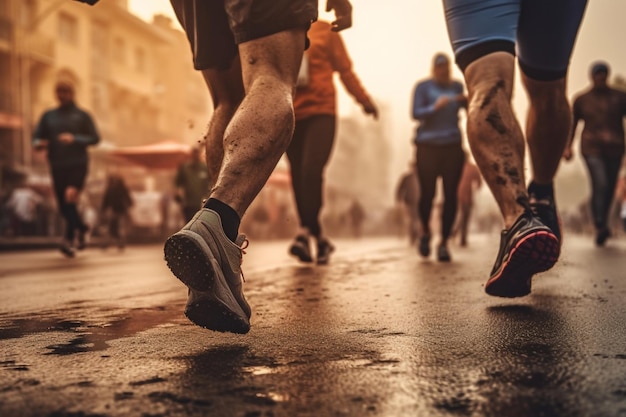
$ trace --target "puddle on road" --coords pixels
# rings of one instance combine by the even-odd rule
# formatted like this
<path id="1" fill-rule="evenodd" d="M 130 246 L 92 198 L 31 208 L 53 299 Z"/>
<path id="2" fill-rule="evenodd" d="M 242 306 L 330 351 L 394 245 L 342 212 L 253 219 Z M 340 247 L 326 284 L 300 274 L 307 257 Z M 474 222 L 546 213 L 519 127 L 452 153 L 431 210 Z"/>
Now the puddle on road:
<path id="1" fill-rule="evenodd" d="M 125 311 L 123 315 L 117 315 L 110 316 L 113 310 L 100 310 L 94 315 L 101 319 L 105 316 L 105 322 L 92 322 L 80 320 L 74 320 L 58 317 L 64 312 L 60 311 L 45 313 L 33 318 L 22 317 L 3 321 L 0 325 L 0 340 L 14 339 L 24 337 L 29 335 L 56 332 L 65 332 L 76 335 L 66 343 L 57 344 L 46 346 L 48 355 L 67 355 L 84 352 L 92 352 L 106 350 L 109 346 L 108 341 L 130 336 L 149 329 L 161 326 L 167 326 L 181 319 L 181 305 L 174 304 L 166 307 L 144 308 Z"/>

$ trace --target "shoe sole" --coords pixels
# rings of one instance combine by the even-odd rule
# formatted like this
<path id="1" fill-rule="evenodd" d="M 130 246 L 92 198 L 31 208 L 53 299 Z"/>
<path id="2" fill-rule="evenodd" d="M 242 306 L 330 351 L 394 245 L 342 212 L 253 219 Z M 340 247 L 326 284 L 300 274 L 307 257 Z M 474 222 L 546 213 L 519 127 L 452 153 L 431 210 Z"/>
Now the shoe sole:
<path id="1" fill-rule="evenodd" d="M 182 230 L 167 239 L 164 248 L 165 258 L 168 267 L 177 278 L 193 291 L 203 293 L 203 297 L 197 302 L 187 307 L 185 314 L 194 324 L 211 330 L 244 334 L 248 332 L 250 328 L 249 321 L 233 295 L 227 284 L 217 260 L 213 257 L 207 244 L 201 236 L 189 230 Z"/>
<path id="2" fill-rule="evenodd" d="M 533 232 L 522 238 L 511 251 L 507 261 L 503 263 L 498 273 L 490 278 L 485 286 L 486 293 L 493 296 L 512 298 L 525 296 L 531 293 L 532 275 L 551 269 L 558 260 L 560 249 L 559 241 L 553 233 L 547 231 Z"/>
<path id="3" fill-rule="evenodd" d="M 301 262 L 308 263 L 312 263 L 313 261 L 312 257 L 311 256 L 306 254 L 303 249 L 297 246 L 291 246 L 289 252 L 290 254 L 298 258 Z"/>

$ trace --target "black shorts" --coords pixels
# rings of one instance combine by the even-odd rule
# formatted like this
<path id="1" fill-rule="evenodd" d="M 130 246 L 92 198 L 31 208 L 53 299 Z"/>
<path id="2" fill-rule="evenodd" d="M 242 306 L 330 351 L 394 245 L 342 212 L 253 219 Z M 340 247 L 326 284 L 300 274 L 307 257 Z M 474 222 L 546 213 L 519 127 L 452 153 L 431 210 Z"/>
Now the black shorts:
<path id="1" fill-rule="evenodd" d="M 59 202 L 64 201 L 65 189 L 69 187 L 75 187 L 80 191 L 84 188 L 85 180 L 87 175 L 88 167 L 85 163 L 80 165 L 76 165 L 65 167 L 52 167 L 51 172 L 55 193 L 56 196 Z"/>
<path id="2" fill-rule="evenodd" d="M 306 28 L 317 19 L 317 0 L 170 0 L 178 19 L 185 31 L 191 45 L 195 70 L 212 68 L 224 69 L 229 67 L 238 52 L 238 44 L 299 27 Z"/>

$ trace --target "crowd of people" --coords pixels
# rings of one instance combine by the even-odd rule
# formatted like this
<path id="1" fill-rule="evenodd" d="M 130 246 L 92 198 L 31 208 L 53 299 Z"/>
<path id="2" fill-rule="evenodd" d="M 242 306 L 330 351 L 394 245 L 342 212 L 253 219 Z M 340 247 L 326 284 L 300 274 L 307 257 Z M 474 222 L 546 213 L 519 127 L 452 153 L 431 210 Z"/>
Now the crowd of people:
<path id="1" fill-rule="evenodd" d="M 410 239 L 423 257 L 430 257 L 434 235 L 432 214 L 439 177 L 443 186 L 443 201 L 436 220 L 440 227 L 435 256 L 442 262 L 452 261 L 449 242 L 455 232 L 466 246 L 474 192 L 485 182 L 499 208 L 502 225 L 498 253 L 484 288 L 489 295 L 511 298 L 530 294 L 534 275 L 551 269 L 559 260 L 563 233 L 553 181 L 562 158 L 570 161 L 577 125 L 582 121 L 581 147 L 592 185 L 591 209 L 599 247 L 611 236 L 608 220 L 616 189 L 626 196 L 626 178 L 617 181 L 624 154 L 623 120 L 626 115 L 626 93 L 608 87 L 609 64 L 594 63 L 591 70 L 592 87 L 576 97 L 571 108 L 565 91 L 570 58 L 588 1 L 536 2 L 495 0 L 471 3 L 461 0 L 442 1 L 455 63 L 463 73 L 464 81 L 451 79 L 451 59 L 443 52 L 433 56 L 431 77 L 418 82 L 413 95 L 412 116 L 418 123 L 414 139 L 416 158 L 398 186 L 396 197 L 405 210 Z M 195 324 L 213 330 L 247 334 L 250 328 L 251 309 L 244 295 L 241 262 L 249 240 L 239 231 L 242 218 L 284 154 L 288 157 L 300 228 L 287 251 L 303 263 L 327 264 L 335 249 L 320 223 L 325 168 L 331 156 L 336 126 L 334 73 L 338 73 L 343 84 L 366 114 L 378 118 L 378 109 L 357 78 L 339 31 L 352 26 L 352 6 L 348 0 L 327 0 L 327 9 L 335 12 L 335 22 L 317 21 L 317 0 L 274 0 L 243 8 L 239 1 L 172 0 L 173 8 L 189 40 L 195 69 L 202 72 L 214 104 L 205 144 L 206 163 L 201 161 L 202 150 L 194 151 L 191 161 L 181 166 L 174 181 L 187 224 L 167 239 L 163 250 L 168 267 L 189 289 L 185 315 Z M 57 203 L 67 227 L 60 248 L 67 257 L 84 248 L 88 228 L 76 207 L 88 169 L 87 148 L 98 143 L 99 136 L 92 118 L 75 104 L 73 85 L 61 82 L 55 87 L 60 106 L 43 114 L 34 135 L 34 146 L 47 152 Z M 133 202 L 119 177 L 111 177 L 102 209 L 110 211 L 110 235 L 123 247 L 125 243 L 120 226 Z M 524 132 L 511 104 L 517 65 L 530 103 Z M 354 236 L 360 236 L 368 208 L 355 201 L 350 208 Z M 467 113 L 466 133 L 471 155 L 464 149 L 463 130 L 459 127 L 459 111 Z M 37 199 L 18 191 L 12 199 L 37 203 Z M 525 148 L 530 151 L 530 178 L 526 180 Z M 626 227 L 626 198 L 622 194 L 624 220 Z M 15 209 L 29 204 L 11 203 Z"/>

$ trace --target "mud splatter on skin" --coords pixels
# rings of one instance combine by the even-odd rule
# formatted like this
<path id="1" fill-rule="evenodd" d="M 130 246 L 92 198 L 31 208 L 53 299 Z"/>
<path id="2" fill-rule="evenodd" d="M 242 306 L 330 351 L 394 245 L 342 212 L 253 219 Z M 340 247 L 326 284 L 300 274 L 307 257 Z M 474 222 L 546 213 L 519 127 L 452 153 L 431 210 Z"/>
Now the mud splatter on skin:
<path id="1" fill-rule="evenodd" d="M 493 162 L 495 163 L 492 163 L 491 167 L 494 171 L 499 172 L 500 168 L 500 166 L 497 162 Z"/>
<path id="2" fill-rule="evenodd" d="M 499 90 L 504 89 L 505 85 L 505 84 L 503 80 L 499 80 L 489 91 L 486 96 L 481 105 L 480 109 L 483 109 L 489 105 L 498 92 Z"/>
<path id="3" fill-rule="evenodd" d="M 504 171 L 507 176 L 508 176 L 512 183 L 517 184 L 515 185 L 520 184 L 521 180 L 518 169 L 515 167 L 511 167 L 507 162 L 505 165 Z"/>
<path id="4" fill-rule="evenodd" d="M 496 179 L 496 184 L 501 186 L 505 186 L 507 185 L 507 181 L 504 177 L 500 176 L 497 176 Z"/>
<path id="5" fill-rule="evenodd" d="M 499 134 L 504 135 L 507 133 L 507 129 L 505 125 L 502 120 L 501 116 L 497 110 L 491 110 L 487 116 L 486 120 Z"/>

